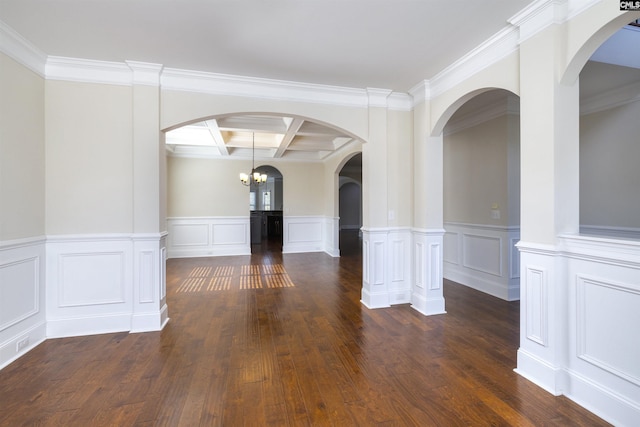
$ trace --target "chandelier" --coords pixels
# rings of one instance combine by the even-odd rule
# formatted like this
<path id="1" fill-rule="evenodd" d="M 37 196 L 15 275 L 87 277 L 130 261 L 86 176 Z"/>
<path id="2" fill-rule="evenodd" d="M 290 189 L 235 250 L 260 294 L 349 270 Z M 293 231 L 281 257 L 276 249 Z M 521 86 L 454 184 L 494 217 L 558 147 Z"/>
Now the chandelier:
<path id="1" fill-rule="evenodd" d="M 259 185 L 267 181 L 267 174 L 260 174 L 255 168 L 255 133 L 252 133 L 252 168 L 250 174 L 240 173 L 240 179 L 242 184 L 246 186 L 253 184 Z"/>

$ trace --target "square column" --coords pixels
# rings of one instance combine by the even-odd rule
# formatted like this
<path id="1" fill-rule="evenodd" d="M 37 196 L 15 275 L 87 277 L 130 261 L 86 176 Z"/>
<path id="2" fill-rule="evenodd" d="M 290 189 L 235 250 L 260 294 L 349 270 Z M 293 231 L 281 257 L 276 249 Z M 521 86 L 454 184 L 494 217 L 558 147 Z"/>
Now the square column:
<path id="1" fill-rule="evenodd" d="M 361 302 L 369 308 L 390 307 L 389 286 L 389 267 L 388 262 L 389 252 L 387 234 L 388 187 L 387 176 L 388 172 L 387 159 L 388 142 L 387 137 L 387 98 L 391 92 L 387 90 L 368 89 L 369 99 L 369 137 L 367 142 L 362 145 L 363 167 L 362 174 L 363 182 L 362 189 L 363 211 L 363 285 Z"/>
<path id="2" fill-rule="evenodd" d="M 518 244 L 521 260 L 521 333 L 517 372 L 554 394 L 562 394 L 566 388 L 566 376 L 564 370 L 568 363 L 569 333 L 569 294 L 571 286 L 566 271 L 566 261 L 559 246 L 559 236 L 563 234 L 578 234 L 579 226 L 579 82 L 567 85 L 560 84 L 557 74 L 561 29 L 554 25 L 547 30 L 527 40 L 521 45 L 521 240 Z"/>
<path id="3" fill-rule="evenodd" d="M 132 332 L 161 330 L 168 320 L 168 312 L 166 304 L 166 285 L 165 276 L 166 256 L 165 183 L 166 179 L 164 143 L 161 139 L 160 124 L 160 79 L 162 65 L 127 61 L 133 73 L 132 101 L 133 121 L 133 252 L 134 262 Z"/>

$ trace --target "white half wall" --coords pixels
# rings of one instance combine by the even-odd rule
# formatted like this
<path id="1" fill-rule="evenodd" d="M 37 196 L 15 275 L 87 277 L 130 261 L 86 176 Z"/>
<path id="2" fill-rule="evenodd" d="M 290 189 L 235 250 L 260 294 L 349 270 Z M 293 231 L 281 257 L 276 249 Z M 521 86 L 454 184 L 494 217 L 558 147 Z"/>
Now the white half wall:
<path id="1" fill-rule="evenodd" d="M 110 234 L 103 235 L 52 236 L 47 239 L 46 298 L 47 338 L 85 335 L 123 331 L 140 332 L 162 329 L 168 320 L 166 301 L 164 234 L 145 235 Z"/>
<path id="2" fill-rule="evenodd" d="M 615 425 L 635 426 L 640 417 L 640 331 L 637 327 L 640 323 L 640 242 L 597 237 L 596 236 L 561 236 L 556 247 L 522 242 L 518 244 L 522 255 L 523 303 L 521 307 L 521 333 L 517 372 L 554 394 L 566 396 Z"/>
<path id="3" fill-rule="evenodd" d="M 361 301 L 366 307 L 371 309 L 388 307 L 395 304 L 411 303 L 412 307 L 424 314 L 436 314 L 444 312 L 444 301 L 442 297 L 441 254 L 442 231 L 432 232 L 415 230 L 405 227 L 363 229 L 363 284 Z M 431 248 L 433 251 L 421 251 L 421 248 Z"/>
<path id="4" fill-rule="evenodd" d="M 240 217 L 175 217 L 167 219 L 168 235 L 168 258 L 199 257 L 216 256 L 251 255 L 250 238 L 250 220 L 248 215 Z"/>
<path id="5" fill-rule="evenodd" d="M 0 369 L 7 365 L 46 339 L 45 294 L 45 237 L 37 237 L 28 239 L 0 242 Z"/>
<path id="6" fill-rule="evenodd" d="M 169 258 L 244 255 L 251 255 L 250 217 L 174 217 L 167 220 L 169 233 L 167 250 Z M 283 253 L 325 252 L 334 257 L 339 256 L 339 218 L 319 216 L 283 216 Z"/>
<path id="7" fill-rule="evenodd" d="M 519 227 L 512 227 L 446 222 L 444 240 L 444 278 L 467 286 L 508 301 L 520 300 L 520 255 L 515 245 L 520 240 L 520 232 Z"/>
<path id="8" fill-rule="evenodd" d="M 338 218 L 323 216 L 283 216 L 283 253 L 325 252 L 332 256 L 339 256 L 339 222 Z"/>

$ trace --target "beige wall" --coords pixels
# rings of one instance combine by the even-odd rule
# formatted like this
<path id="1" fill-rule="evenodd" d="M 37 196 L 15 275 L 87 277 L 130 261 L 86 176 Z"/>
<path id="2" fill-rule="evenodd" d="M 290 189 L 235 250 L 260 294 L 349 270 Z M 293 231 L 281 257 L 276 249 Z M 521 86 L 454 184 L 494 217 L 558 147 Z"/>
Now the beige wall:
<path id="1" fill-rule="evenodd" d="M 0 240 L 8 240 L 45 235 L 45 184 L 44 173 L 45 169 L 44 126 L 44 79 L 0 53 Z"/>
<path id="2" fill-rule="evenodd" d="M 580 225 L 589 225 L 640 228 L 640 191 L 637 187 L 640 183 L 640 168 L 638 164 L 640 157 L 640 102 L 636 101 L 619 107 L 581 117 L 580 130 Z"/>
<path id="3" fill-rule="evenodd" d="M 509 150 L 520 141 L 509 141 L 514 136 L 510 129 L 513 120 L 511 115 L 504 115 L 444 137 L 444 217 L 447 222 L 506 226 L 511 224 L 509 208 L 512 204 L 509 200 L 509 183 L 510 173 L 517 165 L 510 165 Z M 500 219 L 492 219 L 491 214 L 494 203 L 500 212 Z"/>
<path id="4" fill-rule="evenodd" d="M 239 172 L 248 172 L 251 168 L 250 160 L 205 159 L 168 157 L 168 217 L 225 216 L 249 216 L 249 189 L 239 182 Z M 324 173 L 324 164 L 307 162 L 300 163 L 286 162 L 274 162 L 264 163 L 257 161 L 256 167 L 268 164 L 278 169 L 283 174 L 283 202 L 284 214 L 290 216 L 323 215 L 325 210 Z"/>
<path id="5" fill-rule="evenodd" d="M 47 234 L 118 233 L 129 233 L 133 231 L 133 189 L 131 87 L 99 84 L 77 83 L 48 80 L 46 84 L 45 112 L 46 116 L 46 208 L 47 212 L 46 227 Z"/>
<path id="6" fill-rule="evenodd" d="M 250 162 L 233 160 L 221 160 L 190 158 L 168 157 L 167 202 L 168 217 L 243 216 L 249 215 L 249 189 L 240 183 L 238 176 L 241 171 L 250 170 Z"/>
<path id="7" fill-rule="evenodd" d="M 389 218 L 388 225 L 392 227 L 412 227 L 413 213 L 413 206 L 412 202 L 413 192 L 413 176 L 411 168 L 413 160 L 413 118 L 411 112 L 395 111 L 388 111 L 388 117 L 388 178 L 388 209 L 393 212 L 393 218 Z"/>

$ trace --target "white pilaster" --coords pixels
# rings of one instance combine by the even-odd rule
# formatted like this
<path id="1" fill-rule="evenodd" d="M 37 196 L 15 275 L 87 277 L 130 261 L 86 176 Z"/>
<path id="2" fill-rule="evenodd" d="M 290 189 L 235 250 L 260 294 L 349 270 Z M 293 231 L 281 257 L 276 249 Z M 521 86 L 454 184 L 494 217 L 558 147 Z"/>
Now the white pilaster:
<path id="1" fill-rule="evenodd" d="M 388 230 L 384 228 L 378 229 L 373 229 L 363 228 L 363 285 L 361 301 L 367 308 L 382 308 L 390 306 L 390 302 L 388 280 L 388 270 L 387 261 L 388 253 L 387 242 Z"/>
<path id="2" fill-rule="evenodd" d="M 412 308 L 425 315 L 446 314 L 443 293 L 443 238 L 445 231 L 444 229 L 435 229 L 421 230 L 413 229 L 413 278 L 414 276 L 411 299 Z"/>

